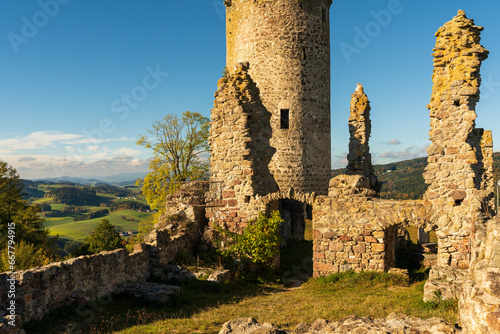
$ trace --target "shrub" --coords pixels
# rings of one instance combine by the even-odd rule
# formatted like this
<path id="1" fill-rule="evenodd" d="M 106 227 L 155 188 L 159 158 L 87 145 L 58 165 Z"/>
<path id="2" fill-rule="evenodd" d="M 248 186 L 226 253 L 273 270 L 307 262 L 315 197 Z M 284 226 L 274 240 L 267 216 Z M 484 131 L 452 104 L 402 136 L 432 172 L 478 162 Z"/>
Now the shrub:
<path id="1" fill-rule="evenodd" d="M 250 221 L 241 235 L 218 227 L 217 230 L 229 243 L 227 247 L 222 250 L 222 255 L 232 257 L 240 261 L 245 266 L 252 271 L 257 272 L 265 271 L 276 267 L 275 261 L 279 256 L 281 239 L 280 234 L 280 226 L 283 221 L 278 211 L 274 211 L 268 219 L 262 211 L 255 221 Z"/>
<path id="2" fill-rule="evenodd" d="M 96 254 L 102 251 L 111 251 L 120 248 L 124 248 L 123 240 L 116 229 L 107 219 L 103 219 L 97 226 L 94 231 L 85 238 L 83 243 L 80 248 L 80 255 L 85 255 Z"/>
<path id="3" fill-rule="evenodd" d="M 16 270 L 23 270 L 46 265 L 50 263 L 53 259 L 50 253 L 43 249 L 44 248 L 35 247 L 35 245 L 22 240 L 16 244 L 15 251 L 15 262 L 14 266 Z M 9 267 L 8 246 L 0 254 L 0 272 L 11 271 Z"/>

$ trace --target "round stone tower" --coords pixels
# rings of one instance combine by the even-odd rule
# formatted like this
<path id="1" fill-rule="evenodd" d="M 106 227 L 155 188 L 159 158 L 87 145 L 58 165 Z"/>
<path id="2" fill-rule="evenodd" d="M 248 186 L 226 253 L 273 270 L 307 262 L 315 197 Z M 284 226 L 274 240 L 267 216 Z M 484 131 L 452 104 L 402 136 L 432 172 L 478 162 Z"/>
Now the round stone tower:
<path id="1" fill-rule="evenodd" d="M 330 57 L 329 12 L 332 0 L 225 0 L 226 8 L 227 60 L 227 69 L 232 73 L 237 63 L 248 62 L 250 66 L 249 73 L 260 90 L 262 102 L 271 115 L 272 138 L 270 144 L 277 150 L 272 159 L 269 168 L 281 190 L 286 190 L 291 187 L 302 192 L 312 192 L 327 195 L 331 169 L 330 104 Z"/>

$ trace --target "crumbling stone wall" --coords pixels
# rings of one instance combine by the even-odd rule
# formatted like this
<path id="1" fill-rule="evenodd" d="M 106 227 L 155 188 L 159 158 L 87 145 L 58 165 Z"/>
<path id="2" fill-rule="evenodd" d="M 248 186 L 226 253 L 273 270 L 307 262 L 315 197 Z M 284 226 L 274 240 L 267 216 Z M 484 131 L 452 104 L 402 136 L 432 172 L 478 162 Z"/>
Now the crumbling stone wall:
<path id="1" fill-rule="evenodd" d="M 438 239 L 438 265 L 468 269 L 470 246 L 468 239 L 473 221 L 480 218 L 484 199 L 480 191 L 481 186 L 489 177 L 484 175 L 491 172 L 488 159 L 483 159 L 481 146 L 482 130 L 475 130 L 475 105 L 479 101 L 480 71 L 481 62 L 487 58 L 488 52 L 480 44 L 480 32 L 484 29 L 475 25 L 473 20 L 467 18 L 464 11 L 460 10 L 456 16 L 437 31 L 434 56 L 433 93 L 429 106 L 431 121 L 430 138 L 432 142 L 427 151 L 429 155 L 428 164 L 424 177 L 429 187 L 424 197 L 431 202 L 435 211 L 432 222 L 435 226 Z M 483 147 L 490 147 L 491 140 L 487 145 L 484 140 Z"/>
<path id="2" fill-rule="evenodd" d="M 65 261 L 50 264 L 42 267 L 21 271 L 14 273 L 16 281 L 16 315 L 21 316 L 23 321 L 38 320 L 50 311 L 70 303 L 84 303 L 112 293 L 120 284 L 132 282 L 144 282 L 149 275 L 149 249 L 140 249 L 130 254 L 125 250 L 119 250 L 108 252 L 104 252 L 91 256 L 83 256 Z M 1 273 L 0 278 L 0 312 L 8 313 L 7 308 L 9 300 L 6 292 L 9 291 L 10 284 L 9 280 L 11 273 Z"/>
<path id="3" fill-rule="evenodd" d="M 179 208 L 173 209 L 169 207 L 166 215 L 161 217 L 156 227 L 145 239 L 146 243 L 135 245 L 133 254 L 123 249 L 87 256 L 83 256 L 65 261 L 50 264 L 46 266 L 20 271 L 14 273 L 16 288 L 16 316 L 21 317 L 23 322 L 40 319 L 50 311 L 71 303 L 83 304 L 111 294 L 118 288 L 126 286 L 130 283 L 144 283 L 156 270 L 160 270 L 173 261 L 180 251 L 188 251 L 197 246 L 203 221 L 190 220 L 189 215 L 199 208 Z M 8 280 L 13 273 L 0 273 L 0 317 L 7 313 L 7 308 L 9 301 L 7 293 L 11 284 Z M 167 219 L 172 213 L 176 214 L 174 219 Z"/>
<path id="4" fill-rule="evenodd" d="M 486 226 L 482 224 L 476 227 L 474 247 L 475 252 L 473 260 L 470 267 L 469 274 L 459 294 L 459 321 L 465 333 L 490 334 L 500 334 L 500 221 L 496 218 L 489 221 Z"/>
<path id="5" fill-rule="evenodd" d="M 349 153 L 347 156 L 348 161 L 347 174 L 352 175 L 361 175 L 368 179 L 370 183 L 369 187 L 376 190 L 377 179 L 374 173 L 371 157 L 369 150 L 369 140 L 371 133 L 370 108 L 370 102 L 367 96 L 364 92 L 362 85 L 358 83 L 355 92 L 351 97 L 351 101 L 349 123 L 350 140 L 349 145 Z"/>
<path id="6" fill-rule="evenodd" d="M 438 253 L 437 266 L 432 268 L 429 281 L 425 285 L 425 300 L 432 299 L 438 290 L 445 298 L 457 298 L 468 272 L 454 272 L 454 270 L 468 270 L 471 257 L 471 241 L 475 225 L 482 224 L 491 210 L 491 192 L 493 188 L 492 171 L 492 141 L 490 132 L 475 128 L 475 105 L 479 101 L 480 71 L 481 62 L 487 58 L 488 52 L 480 43 L 480 33 L 484 28 L 475 25 L 473 20 L 467 18 L 465 12 L 460 10 L 456 16 L 437 31 L 434 55 L 433 93 L 429 106 L 431 122 L 430 138 L 432 143 L 427 150 L 429 157 L 424 177 L 429 186 L 424 196 L 432 205 L 434 212 L 428 228 L 435 228 L 438 239 Z"/>
<path id="7" fill-rule="evenodd" d="M 234 72 L 219 81 L 211 117 L 212 121 L 209 139 L 211 150 L 210 183 L 210 190 L 207 194 L 207 216 L 211 224 L 215 223 L 236 231 L 240 231 L 246 226 L 248 219 L 255 218 L 262 207 L 258 205 L 259 197 L 277 191 L 278 187 L 268 167 L 272 157 L 276 150 L 269 144 L 272 132 L 270 122 L 271 115 L 261 102 L 259 89 L 248 73 L 249 63 L 240 63 Z"/>
<path id="8" fill-rule="evenodd" d="M 477 159 L 479 163 L 477 167 L 480 178 L 476 181 L 477 187 L 479 190 L 480 197 L 483 198 L 482 206 L 482 210 L 488 217 L 495 209 L 495 181 L 493 175 L 493 146 L 492 131 L 488 131 L 481 129 L 476 129 L 475 133 L 477 137 L 472 141 L 475 143 L 479 143 L 479 146 L 475 148 Z"/>
<path id="9" fill-rule="evenodd" d="M 227 68 L 233 73 L 235 64 L 242 62 L 249 62 L 251 66 L 249 72 L 260 90 L 263 105 L 271 114 L 272 139 L 271 146 L 277 150 L 271 162 L 270 169 L 281 191 L 286 191 L 292 187 L 298 191 L 326 195 L 330 176 L 331 162 L 330 97 L 330 39 L 329 10 L 333 0 L 251 0 L 227 0 L 226 6 Z"/>
<path id="10" fill-rule="evenodd" d="M 386 271 L 390 268 L 395 266 L 395 254 L 397 245 L 398 229 L 401 225 L 425 225 L 430 216 L 431 206 L 423 201 L 399 201 L 385 200 L 367 196 L 365 192 L 366 188 L 355 189 L 363 185 L 368 186 L 365 177 L 358 176 L 342 176 L 343 187 L 339 187 L 338 177 L 331 180 L 330 187 L 330 196 L 319 196 L 315 201 L 313 207 L 313 264 L 315 277 L 337 272 L 352 270 L 357 271 Z"/>

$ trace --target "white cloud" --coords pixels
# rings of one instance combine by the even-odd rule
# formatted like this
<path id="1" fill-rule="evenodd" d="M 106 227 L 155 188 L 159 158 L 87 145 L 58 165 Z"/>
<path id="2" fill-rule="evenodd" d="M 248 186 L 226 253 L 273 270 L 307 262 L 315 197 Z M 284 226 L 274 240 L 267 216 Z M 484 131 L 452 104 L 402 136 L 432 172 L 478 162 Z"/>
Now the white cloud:
<path id="1" fill-rule="evenodd" d="M 399 145 L 402 143 L 397 139 L 395 138 L 393 139 L 387 143 L 390 145 Z"/>
<path id="2" fill-rule="evenodd" d="M 56 131 L 49 131 L 47 132 L 41 131 L 37 132 L 34 132 L 26 136 L 22 137 L 11 138 L 0 140 L 0 147 L 6 147 L 12 151 L 27 150 L 36 150 L 47 147 L 54 147 L 59 143 L 64 141 L 73 140 L 83 137 L 83 135 L 70 134 L 66 134 Z"/>
<path id="3" fill-rule="evenodd" d="M 116 150 L 113 150 L 114 153 L 117 153 L 121 155 L 125 155 L 130 156 L 137 155 L 141 153 L 142 153 L 142 151 L 135 149 L 134 149 L 127 147 L 123 147 Z"/>
<path id="4" fill-rule="evenodd" d="M 23 157 L 17 160 L 20 162 L 25 162 L 36 161 L 36 158 L 28 156 L 24 156 L 26 157 Z"/>
<path id="5" fill-rule="evenodd" d="M 0 152 L 5 154 L 23 150 L 38 150 L 42 148 L 52 147 L 54 148 L 60 145 L 66 145 L 66 148 L 77 146 L 79 150 L 92 150 L 97 148 L 98 144 L 122 141 L 134 141 L 131 138 L 125 137 L 115 139 L 111 138 L 103 139 L 97 139 L 86 136 L 82 134 L 78 134 L 62 133 L 58 131 L 38 131 L 22 137 L 9 138 L 0 140 L 0 146 L 3 149 Z"/>
<path id="6" fill-rule="evenodd" d="M 413 146 L 401 151 L 390 151 L 382 152 L 378 157 L 383 159 L 402 160 L 407 160 L 416 158 L 423 157 L 426 155 L 426 147 L 424 148 L 420 148 Z"/>
<path id="7" fill-rule="evenodd" d="M 106 158 L 88 162 L 76 159 L 68 159 L 60 157 L 48 156 L 38 156 L 36 161 L 25 162 L 13 164 L 23 178 L 31 179 L 49 177 L 74 176 L 104 176 L 123 173 L 134 172 L 147 172 L 150 162 L 146 159 L 139 159 L 128 156 L 124 156 L 120 155 L 112 158 Z"/>
<path id="8" fill-rule="evenodd" d="M 126 154 L 121 154 L 121 155 L 114 157 L 113 160 L 118 161 L 130 161 L 134 158 L 132 156 L 124 155 Z"/>
<path id="9" fill-rule="evenodd" d="M 62 141 L 61 143 L 69 145 L 92 145 L 104 143 L 113 141 L 111 140 L 113 139 L 97 139 L 89 137 L 82 136 L 82 138 L 66 141 Z"/>
<path id="10" fill-rule="evenodd" d="M 335 169 L 346 168 L 348 164 L 347 155 L 348 154 L 345 154 L 341 155 L 333 156 L 332 163 L 332 168 Z"/>
<path id="11" fill-rule="evenodd" d="M 133 172 L 146 172 L 149 166 L 149 161 L 145 159 L 143 150 L 136 150 L 132 139 L 127 137 L 96 140 L 90 139 L 80 134 L 63 133 L 58 131 L 39 131 L 27 135 L 4 139 L 0 139 L 0 160 L 5 161 L 17 169 L 23 178 L 38 178 L 62 176 L 87 176 L 91 175 L 102 176 L 113 174 Z M 124 143 L 123 147 L 115 147 L 118 142 Z"/>

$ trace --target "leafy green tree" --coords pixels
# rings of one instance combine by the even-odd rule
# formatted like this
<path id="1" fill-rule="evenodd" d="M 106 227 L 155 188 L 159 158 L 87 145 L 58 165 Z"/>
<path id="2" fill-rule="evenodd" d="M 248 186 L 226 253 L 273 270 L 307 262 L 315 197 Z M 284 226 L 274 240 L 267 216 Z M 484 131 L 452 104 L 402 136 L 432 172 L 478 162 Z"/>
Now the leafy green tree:
<path id="1" fill-rule="evenodd" d="M 142 191 L 152 209 L 162 210 L 167 196 L 176 188 L 173 182 L 206 179 L 208 176 L 209 162 L 201 158 L 202 154 L 206 154 L 208 150 L 209 119 L 196 112 L 185 111 L 180 119 L 176 114 L 170 114 L 161 119 L 154 122 L 152 128 L 147 130 L 151 137 L 141 135 L 136 144 L 153 150 L 154 155 L 149 167 L 151 171 L 143 180 L 138 180 L 137 185 L 142 185 Z"/>
<path id="2" fill-rule="evenodd" d="M 16 256 L 16 270 L 23 269 L 27 269 L 34 266 L 40 266 L 46 264 L 56 258 L 57 244 L 57 238 L 49 237 L 49 230 L 44 227 L 44 220 L 39 217 L 40 208 L 35 205 L 29 205 L 23 198 L 23 190 L 24 186 L 16 170 L 5 162 L 0 161 L 0 267 L 5 268 L 6 264 L 9 236 L 14 236 L 14 244 Z M 9 225 L 13 227 L 11 234 L 8 233 Z"/>
<path id="3" fill-rule="evenodd" d="M 34 244 L 22 240 L 16 244 L 15 251 L 15 266 L 16 270 L 22 270 L 46 265 L 52 262 L 53 258 L 44 248 L 35 246 Z M 0 254 L 0 272 L 10 271 L 9 265 L 8 250 L 6 246 Z"/>
<path id="4" fill-rule="evenodd" d="M 23 196 L 23 189 L 24 187 L 20 178 L 15 169 L 7 164 L 6 162 L 0 161 L 0 221 L 2 224 L 2 235 L 6 235 L 4 233 L 8 223 L 13 221 L 14 218 L 17 213 L 24 208 L 25 204 L 22 198 Z"/>
<path id="5" fill-rule="evenodd" d="M 85 237 L 84 241 L 80 249 L 80 254 L 78 255 L 96 254 L 102 251 L 109 251 L 124 247 L 123 239 L 119 234 L 114 225 L 111 224 L 107 219 L 103 219 L 97 226 L 92 233 Z"/>

